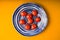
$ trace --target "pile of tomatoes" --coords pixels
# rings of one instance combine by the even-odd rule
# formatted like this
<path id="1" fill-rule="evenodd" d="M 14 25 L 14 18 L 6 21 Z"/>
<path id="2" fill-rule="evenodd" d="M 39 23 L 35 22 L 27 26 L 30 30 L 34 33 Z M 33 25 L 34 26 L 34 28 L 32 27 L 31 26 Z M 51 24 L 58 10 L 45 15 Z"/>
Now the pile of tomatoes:
<path id="1" fill-rule="evenodd" d="M 41 21 L 41 18 L 37 16 L 38 12 L 37 10 L 32 10 L 32 13 L 30 14 L 25 11 L 20 12 L 20 15 L 27 18 L 27 20 L 26 18 L 27 22 L 23 19 L 21 19 L 19 20 L 19 24 L 24 25 L 26 26 L 24 28 L 27 30 L 33 30 L 37 28 L 37 24 L 34 24 L 34 22 L 38 22 L 37 23 Z M 34 18 L 33 20 L 33 16 L 36 16 L 35 20 Z M 31 24 L 31 25 L 30 26 L 30 24 Z"/>

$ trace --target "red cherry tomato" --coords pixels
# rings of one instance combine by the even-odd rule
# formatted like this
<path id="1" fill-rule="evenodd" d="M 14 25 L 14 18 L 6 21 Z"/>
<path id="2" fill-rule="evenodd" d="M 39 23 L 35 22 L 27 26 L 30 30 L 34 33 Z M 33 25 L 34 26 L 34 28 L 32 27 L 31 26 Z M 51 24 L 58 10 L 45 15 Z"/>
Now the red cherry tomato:
<path id="1" fill-rule="evenodd" d="M 19 23 L 21 24 L 25 24 L 25 20 L 20 20 Z"/>
<path id="2" fill-rule="evenodd" d="M 37 16 L 38 13 L 37 10 L 33 10 L 32 12 L 33 16 Z"/>
<path id="3" fill-rule="evenodd" d="M 32 18 L 32 14 L 28 14 L 27 17 L 27 19 L 31 19 Z"/>
<path id="4" fill-rule="evenodd" d="M 26 10 L 25 12 L 24 10 L 22 13 L 21 11 L 21 16 L 26 16 L 27 14 Z"/>
<path id="5" fill-rule="evenodd" d="M 30 30 L 30 25 L 28 23 L 25 27 L 26 30 Z"/>
<path id="6" fill-rule="evenodd" d="M 40 22 L 41 20 L 40 16 L 39 18 L 38 16 L 35 20 L 36 22 Z"/>
<path id="7" fill-rule="evenodd" d="M 37 25 L 36 24 L 32 24 L 31 28 L 32 30 L 37 28 Z"/>
<path id="8" fill-rule="evenodd" d="M 28 23 L 30 24 L 33 23 L 33 19 L 28 19 Z"/>

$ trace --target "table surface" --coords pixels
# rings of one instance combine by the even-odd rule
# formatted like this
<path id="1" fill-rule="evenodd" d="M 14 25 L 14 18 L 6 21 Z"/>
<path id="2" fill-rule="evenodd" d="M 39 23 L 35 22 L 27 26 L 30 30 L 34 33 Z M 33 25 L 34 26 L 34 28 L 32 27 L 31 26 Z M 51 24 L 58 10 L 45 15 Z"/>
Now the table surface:
<path id="1" fill-rule="evenodd" d="M 0 1 L 0 40 L 60 40 L 60 24 L 59 26 L 60 22 L 60 1 L 56 1 L 56 0 L 55 1 L 51 0 L 52 1 L 48 0 L 39 0 L 41 1 L 37 0 L 33 1 L 35 0 L 19 0 L 21 1 L 17 0 L 12 0 L 14 1 L 8 0 L 9 1 L 5 0 L 7 1 L 2 0 L 4 1 Z M 45 30 L 39 34 L 35 36 L 31 36 L 31 37 L 24 36 L 18 33 L 14 27 L 12 20 L 12 18 L 13 14 L 16 9 L 16 8 L 25 3 L 27 3 L 28 2 L 33 2 L 42 6 L 45 10 L 47 14 L 48 18 L 48 24 Z"/>

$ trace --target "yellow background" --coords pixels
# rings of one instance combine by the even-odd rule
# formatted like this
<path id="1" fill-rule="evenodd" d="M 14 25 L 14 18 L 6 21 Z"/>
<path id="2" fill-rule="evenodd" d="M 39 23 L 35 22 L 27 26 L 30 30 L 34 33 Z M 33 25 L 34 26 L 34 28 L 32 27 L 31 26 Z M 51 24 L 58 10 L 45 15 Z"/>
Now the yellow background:
<path id="1" fill-rule="evenodd" d="M 0 0 L 0 40 L 60 40 L 60 1 L 56 0 L 11 0 L 13 1 L 9 0 Z M 20 34 L 16 31 L 12 22 L 12 18 L 13 14 L 17 7 L 18 7 L 24 3 L 28 3 L 26 2 L 33 2 L 40 5 L 41 3 L 41 6 L 45 9 L 48 16 L 49 22 L 48 20 L 48 24 L 45 30 L 39 34 L 35 36 L 27 37 Z"/>

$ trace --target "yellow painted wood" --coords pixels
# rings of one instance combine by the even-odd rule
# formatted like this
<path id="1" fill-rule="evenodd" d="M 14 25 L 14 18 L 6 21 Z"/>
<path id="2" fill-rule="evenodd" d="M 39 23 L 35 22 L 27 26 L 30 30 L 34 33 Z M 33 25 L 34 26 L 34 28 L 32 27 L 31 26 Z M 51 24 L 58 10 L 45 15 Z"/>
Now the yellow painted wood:
<path id="1" fill-rule="evenodd" d="M 60 1 L 58 0 L 11 0 L 13 1 L 9 0 L 0 0 L 0 40 L 60 40 Z M 16 8 L 25 3 L 29 3 L 27 2 L 32 2 L 40 5 L 45 9 L 48 16 L 48 21 L 49 19 L 48 24 L 45 30 L 39 34 L 35 36 L 29 37 L 24 36 L 20 34 L 16 31 L 12 22 L 12 18 L 13 14 L 16 9 Z"/>

